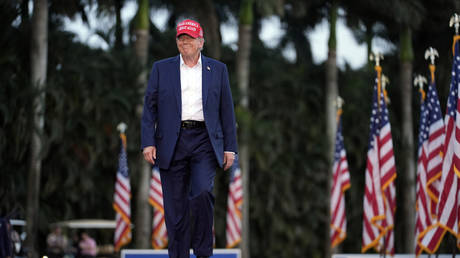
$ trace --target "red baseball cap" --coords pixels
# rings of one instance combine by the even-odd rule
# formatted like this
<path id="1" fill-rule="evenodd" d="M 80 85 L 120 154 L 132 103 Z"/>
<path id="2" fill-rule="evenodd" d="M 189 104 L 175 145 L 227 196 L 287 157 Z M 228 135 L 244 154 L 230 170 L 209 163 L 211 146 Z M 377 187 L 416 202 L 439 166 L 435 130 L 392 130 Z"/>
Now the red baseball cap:
<path id="1" fill-rule="evenodd" d="M 199 23 L 195 21 L 190 19 L 186 19 L 178 24 L 176 28 L 177 33 L 175 37 L 179 37 L 182 34 L 186 34 L 194 38 L 203 38 L 203 31 Z"/>

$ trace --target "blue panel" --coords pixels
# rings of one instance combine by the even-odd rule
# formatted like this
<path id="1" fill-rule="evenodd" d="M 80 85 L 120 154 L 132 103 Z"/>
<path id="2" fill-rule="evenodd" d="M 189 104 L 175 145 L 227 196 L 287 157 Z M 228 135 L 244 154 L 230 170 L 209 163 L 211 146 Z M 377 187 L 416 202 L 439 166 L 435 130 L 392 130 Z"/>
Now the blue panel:
<path id="1" fill-rule="evenodd" d="M 135 254 L 125 253 L 125 258 L 169 258 L 167 254 Z M 237 254 L 213 254 L 215 255 L 211 256 L 213 258 L 237 258 Z M 191 258 L 195 258 L 195 255 L 191 255 Z"/>
<path id="2" fill-rule="evenodd" d="M 129 253 L 125 254 L 125 258 L 169 258 L 168 255 L 169 254 L 127 254 Z"/>

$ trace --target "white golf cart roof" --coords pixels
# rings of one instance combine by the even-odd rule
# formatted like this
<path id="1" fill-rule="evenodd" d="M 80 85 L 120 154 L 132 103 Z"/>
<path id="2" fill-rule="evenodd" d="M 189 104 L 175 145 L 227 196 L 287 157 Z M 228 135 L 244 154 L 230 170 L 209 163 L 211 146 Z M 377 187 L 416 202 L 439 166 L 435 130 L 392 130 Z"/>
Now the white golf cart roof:
<path id="1" fill-rule="evenodd" d="M 88 228 L 86 229 L 92 228 L 92 229 L 96 228 L 100 228 L 113 229 L 116 227 L 116 221 L 114 220 L 92 219 L 80 219 L 78 220 L 70 220 L 57 222 L 52 224 L 52 226 L 57 226 L 70 228 L 75 229 Z"/>

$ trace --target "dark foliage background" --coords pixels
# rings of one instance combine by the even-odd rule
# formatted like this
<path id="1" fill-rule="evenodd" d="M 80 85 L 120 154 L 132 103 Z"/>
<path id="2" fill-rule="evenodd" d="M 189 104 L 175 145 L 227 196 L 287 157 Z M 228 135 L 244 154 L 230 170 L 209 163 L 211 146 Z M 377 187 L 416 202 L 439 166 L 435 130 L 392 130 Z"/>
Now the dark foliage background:
<path id="1" fill-rule="evenodd" d="M 304 1 L 285 0 L 280 2 L 284 11 L 281 20 L 286 33 L 278 46 L 269 49 L 259 38 L 260 22 L 264 15 L 263 8 L 255 9 L 251 55 L 250 92 L 249 111 L 238 105 L 241 95 L 236 85 L 235 64 L 236 51 L 230 46 L 221 45 L 221 59 L 229 68 L 238 124 L 248 125 L 250 129 L 249 143 L 251 164 L 250 185 L 250 207 L 251 257 L 322 257 L 326 244 L 327 187 L 328 173 L 326 158 L 325 91 L 325 65 L 313 63 L 308 33 L 327 16 L 329 1 Z M 136 194 L 139 154 L 139 122 L 136 118 L 136 106 L 142 98 L 143 88 L 136 83 L 142 68 L 135 60 L 131 42 L 124 43 L 121 49 L 114 47 L 113 27 L 99 34 L 109 45 L 108 50 L 96 49 L 78 41 L 74 34 L 63 29 L 65 17 L 86 16 L 81 6 L 96 4 L 104 6 L 103 1 L 72 1 L 63 7 L 56 1 L 51 1 L 49 28 L 48 77 L 46 88 L 46 114 L 40 199 L 40 249 L 45 250 L 44 240 L 51 223 L 68 219 L 87 218 L 114 219 L 112 204 L 114 182 L 120 145 L 116 125 L 122 121 L 128 124 L 128 152 L 133 198 Z M 23 219 L 25 214 L 31 131 L 32 98 L 38 94 L 30 83 L 29 44 L 30 40 L 29 17 L 22 1 L 1 0 L 0 5 L 0 163 L 0 215 Z M 345 101 L 343 117 L 343 131 L 353 185 L 346 195 L 348 224 L 348 237 L 341 246 L 343 252 L 361 252 L 362 208 L 371 93 L 375 72 L 367 65 L 355 70 L 346 64 L 339 72 L 339 93 Z M 450 15 L 460 8 L 458 1 L 414 1 L 422 10 L 419 25 L 413 30 L 414 60 L 414 72 L 428 75 L 428 67 L 423 55 L 426 48 L 433 45 L 441 55 L 437 65 L 437 82 L 441 105 L 444 110 L 450 80 L 452 32 L 447 25 Z M 365 33 L 362 25 L 366 20 L 376 24 L 375 34 L 387 40 L 396 49 L 386 54 L 382 67 L 384 72 L 390 79 L 389 94 L 391 99 L 390 114 L 397 169 L 398 173 L 404 173 L 397 155 L 401 153 L 401 95 L 398 87 L 399 73 L 398 27 L 390 21 L 393 14 L 374 11 L 365 12 L 355 6 L 366 6 L 370 1 L 342 1 L 342 18 L 346 19 L 358 39 Z M 181 17 L 184 3 L 180 1 L 151 1 L 151 8 L 167 8 L 171 14 L 165 30 L 160 30 L 151 22 L 148 67 L 156 60 L 177 54 L 174 40 L 176 19 Z M 219 170 L 216 180 L 216 224 L 217 248 L 225 247 L 225 216 L 229 173 Z M 238 17 L 239 1 L 216 1 L 216 11 L 221 23 Z M 418 133 L 419 94 L 413 90 L 414 134 Z M 295 62 L 287 60 L 281 51 L 292 42 L 298 56 Z M 297 4 L 303 5 L 304 12 L 295 13 Z M 401 232 L 396 223 L 396 240 Z M 256 1 L 260 6 L 264 1 Z M 111 236 L 103 236 L 110 241 Z"/>

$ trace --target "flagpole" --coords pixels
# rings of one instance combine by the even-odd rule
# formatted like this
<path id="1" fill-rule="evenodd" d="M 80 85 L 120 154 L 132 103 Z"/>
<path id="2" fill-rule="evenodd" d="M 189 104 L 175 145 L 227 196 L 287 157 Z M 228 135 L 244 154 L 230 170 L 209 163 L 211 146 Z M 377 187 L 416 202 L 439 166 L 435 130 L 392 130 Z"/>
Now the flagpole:
<path id="1" fill-rule="evenodd" d="M 369 55 L 369 59 L 372 61 L 376 60 L 375 61 L 375 69 L 377 72 L 378 87 L 377 96 L 378 101 L 377 102 L 380 107 L 380 101 L 381 83 L 381 71 L 382 69 L 380 65 L 380 61 L 384 59 L 382 54 L 377 52 L 376 53 L 372 53 Z"/>
<path id="2" fill-rule="evenodd" d="M 414 87 L 419 87 L 419 92 L 420 92 L 422 96 L 422 100 L 424 100 L 426 96 L 426 93 L 423 89 L 423 85 L 428 83 L 426 77 L 423 76 L 419 74 L 415 76 L 414 81 Z"/>
<path id="3" fill-rule="evenodd" d="M 338 95 L 335 103 L 337 109 L 336 114 L 336 123 L 338 123 L 343 112 L 342 107 L 344 103 L 344 99 L 339 96 Z"/>
<path id="4" fill-rule="evenodd" d="M 382 84 L 382 72 L 381 74 L 382 69 L 380 65 L 380 60 L 383 60 L 383 55 L 380 53 L 372 53 L 368 56 L 371 61 L 375 61 L 375 70 L 377 73 L 377 102 L 380 110 L 380 98 L 382 87 L 381 82 Z M 386 258 L 386 247 L 385 234 L 383 234 L 382 238 L 383 242 L 383 245 L 380 251 L 380 257 Z"/>
<path id="5" fill-rule="evenodd" d="M 385 258 L 386 256 L 386 248 L 385 239 L 385 235 L 383 235 L 383 248 L 381 249 L 380 256 L 381 257 Z"/>
<path id="6" fill-rule="evenodd" d="M 343 139 L 342 130 L 341 116 L 343 112 L 343 108 L 344 100 L 338 95 L 334 103 L 336 110 L 336 127 L 333 162 L 332 167 L 332 182 L 330 190 L 330 214 L 330 232 L 329 230 L 331 252 L 336 253 L 339 249 L 338 245 L 346 238 L 347 224 L 346 219 L 345 191 L 350 188 L 350 176 Z"/>
<path id="7" fill-rule="evenodd" d="M 426 60 L 430 60 L 429 68 L 430 74 L 430 84 L 433 85 L 434 85 L 435 81 L 435 69 L 436 71 L 435 59 L 440 56 L 439 55 L 438 51 L 434 48 L 430 46 L 425 52 L 425 56 L 424 56 Z M 421 82 L 420 90 L 422 93 L 423 95 L 423 83 L 427 83 L 427 80 L 422 76 L 424 81 Z M 436 253 L 436 257 L 438 257 L 439 253 L 439 249 Z M 431 257 L 431 254 L 428 256 Z"/>
<path id="8" fill-rule="evenodd" d="M 457 242 L 457 238 L 453 235 L 452 234 L 449 238 L 452 243 L 452 257 L 455 258 L 456 256 L 457 243 L 455 242 Z"/>
<path id="9" fill-rule="evenodd" d="M 125 149 L 126 147 L 126 143 L 127 145 L 126 140 L 125 132 L 127 128 L 127 127 L 126 123 L 122 122 L 117 125 L 117 129 L 120 133 L 120 136 L 122 140 L 123 146 Z"/>
<path id="10" fill-rule="evenodd" d="M 435 60 L 438 56 L 439 57 L 438 51 L 434 48 L 430 46 L 425 52 L 425 58 L 426 60 L 430 59 L 430 62 L 429 67 L 431 79 L 430 78 L 431 83 L 429 84 L 434 85 L 435 81 L 435 69 L 436 71 Z M 423 82 L 427 83 L 427 80 L 423 77 L 422 85 L 420 86 L 421 88 L 420 89 L 423 95 Z M 436 257 L 438 257 L 438 252 L 436 252 Z M 431 254 L 428 256 L 431 257 Z M 429 90 L 428 88 L 427 92 Z"/>
<path id="11" fill-rule="evenodd" d="M 115 211 L 116 226 L 114 234 L 114 247 L 116 252 L 120 251 L 121 247 L 131 242 L 132 237 L 131 228 L 131 218 L 130 203 L 131 189 L 129 179 L 129 174 L 127 162 L 126 145 L 126 137 L 125 133 L 127 126 L 124 122 L 117 125 L 117 129 L 120 133 L 120 137 L 122 144 L 119 157 L 119 164 L 115 182 L 113 207 Z M 127 205 L 123 200 L 123 196 L 130 196 L 127 200 Z"/>
<path id="12" fill-rule="evenodd" d="M 389 80 L 388 77 L 383 74 L 382 73 L 380 77 L 379 75 L 379 86 L 383 92 L 384 96 L 384 100 L 386 104 L 389 104 L 390 100 L 389 101 L 388 95 L 386 89 L 386 85 L 389 84 Z M 386 236 L 386 232 L 383 236 L 383 258 L 386 258 L 387 248 L 386 239 L 385 241 Z M 380 68 L 380 74 L 381 72 L 381 66 Z M 383 59 L 383 56 L 380 57 Z M 389 208 L 388 206 L 387 208 Z M 377 63 L 377 60 L 376 61 Z M 380 94 L 379 95 L 380 97 Z"/>
<path id="13" fill-rule="evenodd" d="M 425 162 L 426 155 L 422 145 L 429 143 L 425 136 L 425 125 L 428 124 L 426 119 L 423 118 L 426 117 L 426 111 L 425 113 L 426 105 L 425 100 L 427 95 L 423 89 L 423 85 L 427 83 L 427 79 L 423 76 L 419 74 L 416 74 L 413 82 L 415 89 L 417 86 L 420 93 L 420 110 L 419 141 L 418 151 L 417 166 L 417 186 L 419 190 L 416 197 L 416 207 L 415 240 L 415 252 L 416 256 L 422 253 L 423 250 L 422 245 L 419 241 L 421 234 L 426 228 L 425 224 L 421 223 L 422 218 L 426 217 L 425 207 L 427 207 L 427 203 L 423 201 L 425 196 L 427 195 L 427 191 L 425 190 L 426 180 Z M 428 212 L 430 219 L 432 212 Z M 429 257 L 431 257 L 429 253 Z"/>
<path id="14" fill-rule="evenodd" d="M 390 104 L 390 100 L 387 93 L 386 88 L 386 84 L 387 86 L 390 82 L 388 77 L 382 73 L 381 80 L 381 85 L 384 95 L 384 97 L 386 104 Z"/>
<path id="15" fill-rule="evenodd" d="M 455 33 L 453 45 L 453 53 L 455 56 L 455 46 L 457 39 L 458 41 L 459 34 L 460 20 L 460 16 L 456 13 L 454 13 L 449 22 L 449 27 L 454 27 L 455 29 Z M 453 250 L 452 257 L 456 257 L 457 245 L 457 237 L 453 236 Z"/>
<path id="16" fill-rule="evenodd" d="M 386 104 L 389 104 L 389 99 L 386 90 L 386 85 L 389 84 L 389 80 L 388 77 L 381 73 L 381 68 L 379 65 L 380 69 L 381 76 L 379 76 L 379 86 L 383 92 L 384 96 L 384 100 Z M 383 236 L 383 258 L 386 258 L 387 249 L 386 238 L 386 232 Z M 380 57 L 383 59 L 383 56 Z M 378 62 L 376 59 L 376 63 Z M 379 96 L 380 98 L 380 94 L 379 92 Z"/>

